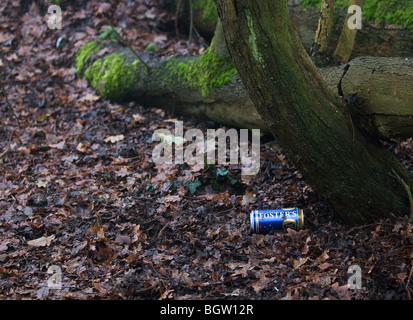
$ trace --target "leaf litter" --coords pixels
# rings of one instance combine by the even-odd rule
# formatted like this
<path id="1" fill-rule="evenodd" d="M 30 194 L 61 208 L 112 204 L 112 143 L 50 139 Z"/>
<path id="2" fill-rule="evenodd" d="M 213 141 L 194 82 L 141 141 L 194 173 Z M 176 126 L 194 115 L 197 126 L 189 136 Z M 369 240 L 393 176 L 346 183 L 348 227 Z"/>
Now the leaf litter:
<path id="1" fill-rule="evenodd" d="M 20 49 L 14 54 L 0 58 L 1 79 L 23 127 L 19 131 L 2 100 L 1 109 L 0 148 L 8 151 L 1 155 L 0 207 L 0 299 L 332 299 L 411 299 L 412 247 L 402 218 L 386 219 L 363 227 L 350 227 L 343 224 L 315 194 L 271 139 L 262 138 L 260 173 L 252 177 L 241 177 L 239 165 L 215 166 L 155 165 L 151 160 L 154 144 L 151 139 L 154 129 L 165 128 L 173 132 L 173 118 L 185 122 L 185 126 L 206 130 L 208 123 L 189 118 L 179 117 L 157 107 L 144 109 L 138 102 L 113 103 L 99 98 L 84 80 L 75 78 L 73 56 L 82 44 L 95 39 L 113 20 L 122 28 L 126 40 L 139 52 L 155 41 L 158 54 L 180 54 L 188 52 L 172 33 L 162 32 L 156 17 L 161 16 L 165 25 L 174 21 L 173 13 L 163 11 L 160 1 L 144 2 L 111 1 L 104 3 L 94 0 L 64 6 L 65 27 L 57 33 L 48 30 L 44 21 L 48 1 L 27 1 L 20 9 L 20 1 L 13 0 L 0 3 L 4 18 L 0 30 L 0 40 L 20 39 Z M 251 233 L 248 219 L 250 210 L 286 207 L 298 206 L 304 209 L 306 230 L 259 235 Z M 412 165 L 413 140 L 387 142 L 388 146 L 411 171 Z M 362 289 L 352 290 L 347 286 L 348 268 L 356 263 L 362 269 Z M 46 272 L 50 266 L 61 268 L 62 286 L 58 290 L 46 287 L 50 275 Z M 193 40 L 190 54 L 202 53 L 202 47 Z M 66 46 L 56 48 L 66 38 Z"/>

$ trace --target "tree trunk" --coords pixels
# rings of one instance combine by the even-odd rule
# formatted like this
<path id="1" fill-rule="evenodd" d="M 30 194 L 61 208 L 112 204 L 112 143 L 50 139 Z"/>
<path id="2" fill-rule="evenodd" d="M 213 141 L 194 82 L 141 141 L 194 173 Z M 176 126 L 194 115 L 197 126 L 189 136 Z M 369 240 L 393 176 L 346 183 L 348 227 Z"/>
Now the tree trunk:
<path id="1" fill-rule="evenodd" d="M 392 214 L 403 215 L 409 213 L 409 199 L 408 192 L 413 186 L 413 181 L 410 174 L 389 151 L 365 138 L 354 126 L 347 109 L 328 88 L 300 42 L 291 22 L 285 0 L 215 0 L 218 10 L 228 47 L 238 71 L 257 110 L 289 158 L 297 167 L 314 190 L 324 197 L 334 211 L 350 224 L 366 223 Z"/>
<path id="2" fill-rule="evenodd" d="M 310 54 L 313 56 L 319 55 L 323 55 L 327 54 L 329 39 L 330 41 L 333 26 L 334 10 L 334 0 L 323 0 L 317 29 L 315 38 Z"/>

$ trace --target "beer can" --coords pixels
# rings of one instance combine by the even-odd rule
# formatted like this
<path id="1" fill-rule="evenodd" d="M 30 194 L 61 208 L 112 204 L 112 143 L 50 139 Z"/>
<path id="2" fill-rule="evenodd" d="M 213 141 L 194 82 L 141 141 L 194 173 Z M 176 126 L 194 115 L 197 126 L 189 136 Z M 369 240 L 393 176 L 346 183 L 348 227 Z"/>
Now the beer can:
<path id="1" fill-rule="evenodd" d="M 251 211 L 250 216 L 250 225 L 254 233 L 261 233 L 265 234 L 272 230 L 285 230 L 289 228 L 296 230 L 302 229 L 304 225 L 304 217 L 303 210 L 298 208 L 285 208 L 281 209 L 255 210 Z"/>

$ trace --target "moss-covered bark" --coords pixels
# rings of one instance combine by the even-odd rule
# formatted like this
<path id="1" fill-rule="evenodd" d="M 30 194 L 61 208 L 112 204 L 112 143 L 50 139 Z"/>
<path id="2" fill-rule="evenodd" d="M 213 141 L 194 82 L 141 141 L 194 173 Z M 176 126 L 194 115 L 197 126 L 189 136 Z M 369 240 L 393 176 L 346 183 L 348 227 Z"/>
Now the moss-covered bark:
<path id="1" fill-rule="evenodd" d="M 360 224 L 393 214 L 402 215 L 409 213 L 409 198 L 404 184 L 413 189 L 413 178 L 389 151 L 365 138 L 352 124 L 347 108 L 332 94 L 309 58 L 297 36 L 290 19 L 285 0 L 216 0 L 218 10 L 229 50 L 252 100 L 258 111 L 288 156 L 302 173 L 306 180 L 330 205 L 333 210 L 350 224 Z"/>

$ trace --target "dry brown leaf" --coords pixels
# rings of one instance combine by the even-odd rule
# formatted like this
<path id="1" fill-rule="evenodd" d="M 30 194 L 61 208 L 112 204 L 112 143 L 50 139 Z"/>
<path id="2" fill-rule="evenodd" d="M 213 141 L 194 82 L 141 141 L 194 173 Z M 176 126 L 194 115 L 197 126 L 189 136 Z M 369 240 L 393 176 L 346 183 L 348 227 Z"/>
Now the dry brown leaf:
<path id="1" fill-rule="evenodd" d="M 115 239 L 115 243 L 119 245 L 128 244 L 128 245 L 131 244 L 132 241 L 130 237 L 128 236 L 121 235 L 117 235 Z"/>
<path id="2" fill-rule="evenodd" d="M 307 257 L 305 258 L 299 258 L 299 260 L 294 260 L 293 265 L 294 270 L 298 269 L 299 268 L 306 263 L 309 258 Z"/>
<path id="3" fill-rule="evenodd" d="M 8 248 L 8 244 L 12 241 L 8 240 L 4 240 L 1 244 L 0 242 L 0 252 L 2 251 L 6 251 Z"/>
<path id="4" fill-rule="evenodd" d="M 82 153 L 86 153 L 88 147 L 82 143 L 79 143 L 76 148 L 76 150 Z"/>
<path id="5" fill-rule="evenodd" d="M 247 205 L 251 203 L 255 203 L 256 199 L 255 198 L 255 194 L 254 194 L 251 192 L 246 192 L 243 196 L 242 198 L 241 205 Z"/>
<path id="6" fill-rule="evenodd" d="M 52 235 L 48 237 L 43 236 L 39 238 L 32 240 L 31 240 L 26 243 L 30 246 L 34 247 L 38 247 L 49 246 L 51 242 L 55 237 L 55 235 Z"/>
<path id="7" fill-rule="evenodd" d="M 138 113 L 132 115 L 133 121 L 140 123 L 140 122 L 144 122 L 146 119 L 145 117 Z"/>
<path id="8" fill-rule="evenodd" d="M 203 195 L 199 195 L 198 198 L 201 199 L 208 200 L 218 202 L 224 202 L 229 199 L 229 195 L 228 191 L 224 191 L 226 192 L 218 193 L 211 193 Z"/>
<path id="9" fill-rule="evenodd" d="M 175 202 L 179 202 L 181 199 L 182 198 L 178 195 L 169 195 L 167 196 L 166 196 L 160 199 L 159 200 L 158 202 L 164 203 Z"/>
<path id="10" fill-rule="evenodd" d="M 329 258 L 328 251 L 330 250 L 325 250 L 327 251 L 324 251 L 321 255 L 316 258 L 316 261 L 319 263 L 323 263 Z"/>
<path id="11" fill-rule="evenodd" d="M 115 143 L 124 139 L 125 138 L 123 134 L 120 135 L 110 136 L 109 136 L 102 141 L 107 142 Z"/>
<path id="12" fill-rule="evenodd" d="M 84 96 L 78 99 L 78 102 L 89 101 L 96 101 L 100 99 L 100 97 L 96 95 L 89 93 Z"/>
<path id="13" fill-rule="evenodd" d="M 328 268 L 333 266 L 334 265 L 327 262 L 326 262 L 321 264 L 317 267 L 321 270 L 323 270 L 328 269 Z"/>
<path id="14" fill-rule="evenodd" d="M 52 148 L 57 148 L 55 149 L 63 150 L 65 147 L 65 141 L 61 141 L 61 142 L 53 144 L 49 144 L 48 146 Z"/>
<path id="15" fill-rule="evenodd" d="M 309 247 L 308 243 L 311 241 L 311 237 L 307 237 L 307 238 L 304 244 L 300 250 L 302 252 L 300 253 L 304 255 L 307 254 L 309 251 Z"/>
<path id="16" fill-rule="evenodd" d="M 256 282 L 251 283 L 251 285 L 256 293 L 257 293 L 263 290 L 268 284 L 271 281 L 270 278 L 268 278 L 266 277 L 264 272 L 262 272 L 261 271 L 259 280 L 255 281 Z"/>

